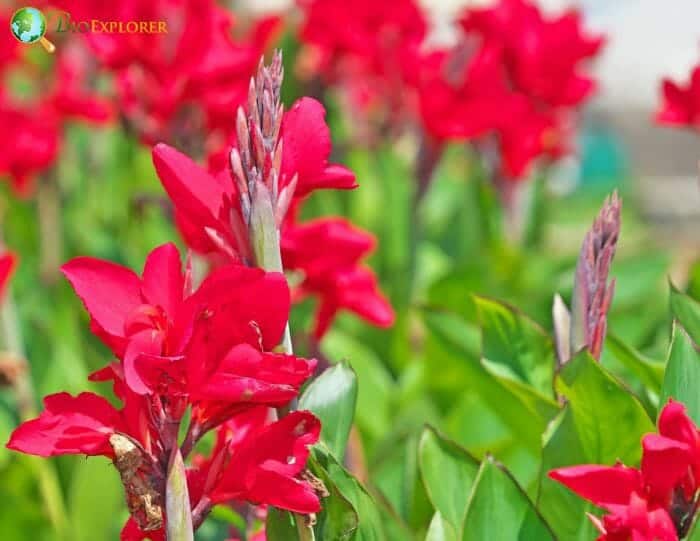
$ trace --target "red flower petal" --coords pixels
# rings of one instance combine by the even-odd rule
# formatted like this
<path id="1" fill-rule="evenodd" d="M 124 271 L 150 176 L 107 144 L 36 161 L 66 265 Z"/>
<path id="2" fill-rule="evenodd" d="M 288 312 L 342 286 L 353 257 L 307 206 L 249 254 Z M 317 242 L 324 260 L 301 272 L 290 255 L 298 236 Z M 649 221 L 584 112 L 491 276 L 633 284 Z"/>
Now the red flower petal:
<path id="1" fill-rule="evenodd" d="M 580 465 L 556 469 L 549 472 L 549 477 L 561 483 L 582 497 L 601 507 L 606 507 L 612 505 L 627 505 L 633 492 L 641 488 L 642 482 L 642 476 L 638 470 L 619 465 L 613 467 L 594 465 Z"/>
<path id="2" fill-rule="evenodd" d="M 112 456 L 112 450 L 108 441 L 110 435 L 121 430 L 121 422 L 119 413 L 106 399 L 92 393 L 85 392 L 73 397 L 67 393 L 60 393 L 48 396 L 44 400 L 45 409 L 38 418 L 21 424 L 12 434 L 6 447 L 21 452 L 46 457 L 67 454 L 79 454 Z"/>
<path id="3" fill-rule="evenodd" d="M 287 355 L 261 352 L 246 344 L 240 344 L 230 350 L 217 369 L 205 382 L 198 384 L 191 390 L 192 396 L 201 400 L 210 400 L 232 402 L 241 402 L 245 404 L 263 404 L 271 406 L 281 406 L 296 396 L 300 385 L 310 377 L 315 367 L 315 361 Z"/>
<path id="4" fill-rule="evenodd" d="M 301 513 L 311 513 L 320 511 L 320 503 L 317 495 L 307 483 L 297 480 L 296 476 L 304 469 L 309 452 L 308 446 L 316 442 L 320 433 L 320 422 L 308 411 L 295 411 L 276 422 L 254 433 L 232 449 L 231 460 L 221 479 L 210 496 L 213 502 L 219 502 L 231 499 L 242 499 L 261 504 L 270 504 L 283 509 Z"/>
<path id="5" fill-rule="evenodd" d="M 327 161 L 331 151 L 331 141 L 329 129 L 325 122 L 325 111 L 322 105 L 314 99 L 305 97 L 294 103 L 289 111 L 284 115 L 281 132 L 283 147 L 282 169 L 283 181 L 288 184 L 296 173 L 298 181 L 295 193 L 296 197 L 303 197 L 315 189 L 324 188 L 351 189 L 357 187 L 354 174 L 348 169 L 339 165 L 329 165 Z"/>
<path id="6" fill-rule="evenodd" d="M 700 439 L 697 428 L 692 420 L 687 415 L 685 405 L 679 402 L 673 400 L 669 400 L 660 413 L 658 421 L 658 430 L 660 435 L 671 438 L 689 445 L 691 449 L 700 450 Z"/>
<path id="7" fill-rule="evenodd" d="M 97 327 L 97 334 L 107 339 L 109 346 L 110 338 L 123 338 L 125 330 L 124 326 L 128 317 L 142 302 L 140 293 L 141 285 L 138 276 L 131 270 L 113 263 L 88 257 L 78 257 L 63 265 L 62 271 L 87 309 Z"/>
<path id="8" fill-rule="evenodd" d="M 202 229 L 207 227 L 215 229 L 221 233 L 225 230 L 220 227 L 218 220 L 219 212 L 224 202 L 225 197 L 231 196 L 231 191 L 226 189 L 218 180 L 193 161 L 186 155 L 163 143 L 159 143 L 153 149 L 152 154 L 153 162 L 160 180 L 178 212 L 182 213 L 191 222 Z"/>
<path id="9" fill-rule="evenodd" d="M 179 252 L 176 246 L 170 242 L 151 251 L 147 258 L 144 268 L 143 275 L 142 294 L 149 305 L 161 306 L 170 320 L 174 320 L 177 314 L 177 307 L 182 303 L 184 292 L 184 280 Z"/>
<path id="10" fill-rule="evenodd" d="M 669 493 L 687 473 L 693 457 L 689 446 L 679 441 L 654 434 L 648 434 L 642 439 L 643 451 L 641 470 L 645 481 L 651 488 L 653 492 L 661 501 L 665 500 Z"/>

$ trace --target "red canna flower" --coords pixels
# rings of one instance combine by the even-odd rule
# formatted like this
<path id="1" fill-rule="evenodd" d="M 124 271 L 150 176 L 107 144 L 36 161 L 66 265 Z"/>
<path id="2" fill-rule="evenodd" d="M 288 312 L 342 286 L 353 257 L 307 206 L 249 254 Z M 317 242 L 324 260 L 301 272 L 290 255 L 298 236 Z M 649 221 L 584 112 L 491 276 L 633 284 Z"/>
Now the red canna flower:
<path id="1" fill-rule="evenodd" d="M 181 230 L 185 239 L 192 248 L 202 252 L 218 252 L 228 260 L 237 261 L 250 261 L 252 256 L 248 244 L 245 222 L 239 202 L 240 196 L 237 184 L 228 168 L 217 174 L 209 173 L 185 155 L 164 144 L 157 144 L 153 150 L 153 161 L 161 182 L 173 201 Z M 324 121 L 325 110 L 318 102 L 310 98 L 301 98 L 283 117 L 281 131 L 282 156 L 279 189 L 280 195 L 289 185 L 291 192 L 287 199 L 303 196 L 318 188 L 350 189 L 356 186 L 354 174 L 345 167 L 327 162 L 331 149 L 330 133 Z"/>
<path id="2" fill-rule="evenodd" d="M 303 279 L 294 292 L 297 301 L 309 295 L 317 296 L 319 300 L 314 336 L 319 340 L 326 333 L 338 311 L 348 310 L 379 327 L 387 327 L 393 324 L 394 314 L 390 305 L 379 290 L 375 276 L 370 269 L 362 265 L 362 259 L 366 258 L 374 248 L 375 240 L 371 235 L 354 227 L 346 219 L 319 219 L 302 224 L 288 223 L 284 226 L 281 245 L 284 268 L 303 272 Z"/>
<path id="3" fill-rule="evenodd" d="M 274 227 L 281 227 L 283 257 L 291 270 L 303 270 L 306 276 L 305 285 L 297 291 L 297 299 L 312 292 L 322 296 L 317 337 L 323 336 L 338 309 L 348 308 L 373 323 L 386 327 L 393 321 L 393 312 L 379 292 L 374 276 L 368 269 L 359 266 L 359 259 L 373 247 L 371 238 L 356 230 L 345 228 L 364 243 L 370 239 L 363 251 L 325 273 L 319 269 L 325 265 L 321 246 L 316 242 L 315 225 L 305 229 L 300 226 L 283 225 L 288 210 L 294 215 L 303 197 L 320 188 L 350 189 L 356 187 L 354 174 L 343 166 L 327 163 L 331 148 L 330 134 L 324 120 L 325 111 L 318 102 L 310 98 L 301 98 L 283 117 L 279 92 L 282 74 L 281 57 L 276 56 L 269 68 L 262 66 L 251 85 L 248 113 L 239 108 L 236 133 L 237 144 L 230 152 L 230 167 L 217 174 L 208 173 L 185 155 L 166 145 L 157 145 L 153 152 L 153 160 L 161 181 L 174 203 L 178 224 L 188 244 L 199 251 L 215 255 L 218 261 L 236 261 L 248 264 L 256 263 L 251 246 L 251 209 L 266 197 L 274 215 Z M 292 262 L 289 250 L 305 250 L 305 255 Z M 337 246 L 330 246 L 335 238 L 327 238 L 328 251 L 337 253 Z"/>
<path id="4" fill-rule="evenodd" d="M 146 262 L 142 279 L 125 267 L 90 258 L 76 258 L 62 268 L 91 315 L 93 331 L 122 359 L 124 380 L 132 391 L 142 395 L 153 393 L 175 396 L 188 396 L 194 407 L 193 416 L 209 429 L 238 411 L 259 404 L 281 406 L 296 396 L 299 387 L 313 372 L 315 362 L 291 356 L 267 352 L 279 343 L 287 321 L 289 308 L 289 291 L 282 275 L 235 265 L 222 267 L 207 277 L 197 291 L 189 292 L 189 271 L 183 273 L 178 252 L 174 245 L 167 244 L 152 251 Z"/>
<path id="5" fill-rule="evenodd" d="M 610 466 L 587 465 L 567 467 L 550 471 L 549 476 L 608 512 L 602 519 L 591 518 L 601 533 L 598 541 L 614 541 L 631 538 L 641 541 L 675 541 L 686 535 L 695 515 L 700 469 L 700 434 L 681 403 L 669 400 L 659 415 L 658 424 L 659 434 L 647 434 L 642 441 L 643 451 L 641 469 L 629 468 L 622 465 Z"/>
<path id="6" fill-rule="evenodd" d="M 675 126 L 685 126 L 697 129 L 700 127 L 700 66 L 693 68 L 688 82 L 684 85 L 676 83 L 669 79 L 663 79 L 661 88 L 662 94 L 662 101 L 656 114 L 656 121 L 660 124 Z"/>
<path id="7" fill-rule="evenodd" d="M 131 517 L 122 531 L 122 539 L 163 539 L 165 478 L 173 449 L 187 457 L 201 437 L 219 425 L 217 449 L 210 460 L 201 462 L 187 471 L 190 503 L 200 524 L 215 502 L 233 499 L 271 505 L 303 513 L 318 511 L 320 501 L 311 486 L 301 476 L 308 454 L 307 446 L 317 442 L 320 424 L 309 412 L 296 412 L 275 423 L 267 419 L 267 406 L 281 407 L 297 396 L 300 386 L 314 371 L 315 361 L 270 352 L 280 341 L 288 319 L 290 295 L 283 275 L 236 265 L 223 266 L 209 275 L 195 291 L 190 290 L 189 267 L 183 271 L 178 251 L 173 244 L 165 244 L 149 254 L 141 277 L 121 266 L 91 258 L 76 258 L 62 268 L 90 314 L 92 331 L 111 348 L 118 360 L 90 376 L 92 381 L 111 381 L 122 405 L 119 409 L 92 392 L 73 397 L 63 392 L 46 398 L 42 415 L 19 426 L 10 437 L 8 448 L 45 457 L 66 454 L 101 455 L 110 458 L 121 476 Z M 188 406 L 193 412 L 183 445 L 178 445 L 178 427 Z"/>

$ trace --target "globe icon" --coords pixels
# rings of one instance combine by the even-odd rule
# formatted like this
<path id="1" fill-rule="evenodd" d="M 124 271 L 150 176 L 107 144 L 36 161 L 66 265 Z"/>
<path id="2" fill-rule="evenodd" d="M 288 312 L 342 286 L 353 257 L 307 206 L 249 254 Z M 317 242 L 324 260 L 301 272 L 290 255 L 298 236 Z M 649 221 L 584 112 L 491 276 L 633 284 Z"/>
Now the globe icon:
<path id="1" fill-rule="evenodd" d="M 12 33 L 18 41 L 26 44 L 38 42 L 44 35 L 46 31 L 46 21 L 42 12 L 35 8 L 31 7 L 25 7 L 16 11 L 13 16 L 10 23 Z"/>
<path id="2" fill-rule="evenodd" d="M 43 36 L 46 32 L 46 21 L 42 12 L 33 7 L 25 7 L 16 11 L 13 15 L 10 22 L 11 32 L 18 41 L 27 44 L 38 42 L 50 53 L 55 52 L 55 45 L 48 40 Z"/>

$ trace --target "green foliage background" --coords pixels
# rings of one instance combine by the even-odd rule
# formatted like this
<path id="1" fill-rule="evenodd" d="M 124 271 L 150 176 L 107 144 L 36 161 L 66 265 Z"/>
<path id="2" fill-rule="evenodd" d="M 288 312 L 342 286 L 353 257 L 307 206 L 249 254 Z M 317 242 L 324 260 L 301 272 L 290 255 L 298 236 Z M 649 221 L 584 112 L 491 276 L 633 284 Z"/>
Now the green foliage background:
<path id="1" fill-rule="evenodd" d="M 551 338 L 551 302 L 556 291 L 569 300 L 579 245 L 605 194 L 588 188 L 562 198 L 549 193 L 543 178 L 533 181 L 534 202 L 522 242 L 507 239 L 497 197 L 468 148 L 453 144 L 440 164 L 427 197 L 414 213 L 413 204 L 415 146 L 409 139 L 366 149 L 353 142 L 331 93 L 326 96 L 337 160 L 354 169 L 361 187 L 353 192 L 315 194 L 305 207 L 305 217 L 340 214 L 377 235 L 379 247 L 370 262 L 397 312 L 397 324 L 388 331 L 376 329 L 344 314 L 321 344 L 321 352 L 334 364 L 337 395 L 323 397 L 318 384 L 302 401 L 330 420 L 310 465 L 333 488 L 326 512 L 317 525 L 318 539 L 452 540 L 519 539 L 591 539 L 594 534 L 583 513 L 591 508 L 544 476 L 550 467 L 590 461 L 612 463 L 619 458 L 632 465 L 639 461 L 639 436 L 653 429 L 657 408 L 670 395 L 685 400 L 697 423 L 700 419 L 697 391 L 700 367 L 694 346 L 700 339 L 700 309 L 692 298 L 700 289 L 698 280 L 683 285 L 692 295 L 673 290 L 670 303 L 667 277 L 673 254 L 654 246 L 634 204 L 632 179 L 619 179 L 625 204 L 620 248 L 612 270 L 617 286 L 602 363 L 597 364 L 583 353 L 557 374 Z M 11 298 L 36 397 L 64 390 L 74 393 L 90 388 L 86 376 L 109 361 L 107 350 L 89 333 L 87 316 L 65 280 L 50 281 L 41 271 L 43 255 L 60 241 L 62 261 L 81 254 L 104 258 L 139 269 L 150 248 L 178 238 L 164 193 L 154 173 L 148 150 L 116 126 L 102 129 L 71 126 L 57 169 L 49 179 L 59 190 L 60 220 L 44 225 L 35 199 L 20 200 L 1 183 L 2 238 L 22 259 L 12 284 Z M 66 457 L 43 462 L 1 449 L 0 456 L 0 538 L 8 540 L 114 540 L 127 516 L 117 475 L 107 460 Z M 196 536 L 202 541 L 221 539 L 241 518 L 218 509 Z M 362 445 L 352 447 L 364 485 L 349 476 L 341 460 L 355 403 L 354 425 Z M 12 390 L 0 390 L 0 437 L 4 442 L 19 419 Z M 313 305 L 295 307 L 291 323 L 302 354 Z M 286 515 L 272 511 L 268 525 L 270 539 L 292 539 Z M 290 77 L 285 88 L 286 104 L 302 92 Z M 58 486 L 46 485 L 45 467 L 56 471 Z M 285 58 L 291 63 L 295 55 L 291 44 Z M 567 397 L 566 407 L 557 400 L 557 394 Z"/>

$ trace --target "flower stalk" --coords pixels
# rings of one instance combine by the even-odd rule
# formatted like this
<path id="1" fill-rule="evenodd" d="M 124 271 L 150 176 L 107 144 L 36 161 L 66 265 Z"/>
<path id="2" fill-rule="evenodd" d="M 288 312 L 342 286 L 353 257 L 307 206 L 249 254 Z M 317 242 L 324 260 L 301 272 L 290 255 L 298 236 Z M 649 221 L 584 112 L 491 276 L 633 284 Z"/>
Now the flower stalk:
<path id="1" fill-rule="evenodd" d="M 167 477 L 165 494 L 166 498 L 166 514 L 167 518 L 166 525 L 167 541 L 193 541 L 193 521 L 190 504 L 185 467 L 179 448 L 175 447 L 172 452 Z"/>
<path id="2" fill-rule="evenodd" d="M 280 243 L 280 227 L 292 202 L 298 179 L 297 174 L 280 190 L 282 154 L 283 146 L 280 133 L 284 109 L 281 99 L 281 88 L 283 77 L 282 54 L 276 50 L 270 66 L 264 66 L 262 59 L 256 75 L 249 87 L 247 113 L 240 107 L 237 114 L 237 148 L 233 148 L 230 155 L 231 168 L 240 194 L 240 206 L 243 220 L 248 229 L 248 238 L 255 264 L 267 271 L 283 273 Z M 300 541 L 314 541 L 314 531 L 306 515 L 294 513 L 294 518 Z M 287 322 L 280 348 L 283 353 L 293 355 L 293 350 L 289 322 Z M 288 407 L 277 410 L 278 417 L 282 417 L 297 406 L 293 400 Z"/>
<path id="3" fill-rule="evenodd" d="M 240 195 L 240 205 L 243 221 L 248 233 L 248 238 L 255 264 L 267 271 L 283 272 L 280 245 L 280 226 L 292 201 L 297 182 L 296 174 L 289 184 L 280 190 L 282 147 L 280 132 L 284 110 L 281 100 L 281 88 L 283 77 L 282 54 L 277 50 L 270 65 L 265 67 L 261 60 L 256 77 L 251 80 L 246 113 L 242 107 L 238 108 L 236 130 L 238 146 L 231 151 L 230 158 L 231 167 Z M 293 354 L 289 325 L 287 325 L 281 346 L 284 353 Z"/>
<path id="4" fill-rule="evenodd" d="M 620 215 L 622 202 L 615 191 L 605 202 L 584 239 L 576 268 L 571 314 L 561 299 L 556 296 L 553 308 L 554 329 L 559 365 L 564 364 L 579 350 L 586 347 L 594 358 L 599 361 L 607 329 L 607 315 L 614 295 L 615 280 L 608 281 L 610 267 L 615 254 L 621 225 Z"/>

